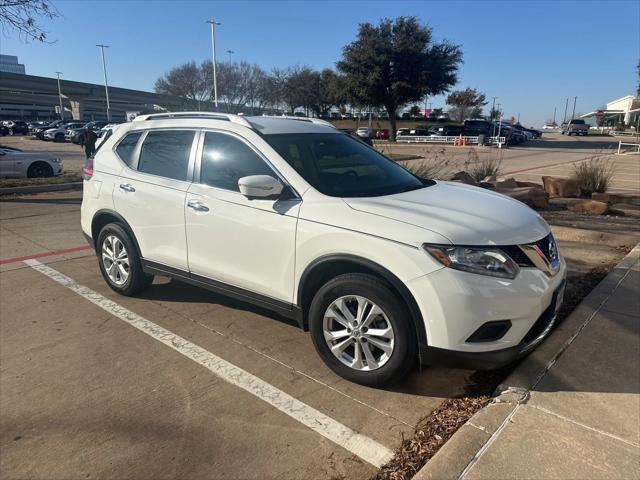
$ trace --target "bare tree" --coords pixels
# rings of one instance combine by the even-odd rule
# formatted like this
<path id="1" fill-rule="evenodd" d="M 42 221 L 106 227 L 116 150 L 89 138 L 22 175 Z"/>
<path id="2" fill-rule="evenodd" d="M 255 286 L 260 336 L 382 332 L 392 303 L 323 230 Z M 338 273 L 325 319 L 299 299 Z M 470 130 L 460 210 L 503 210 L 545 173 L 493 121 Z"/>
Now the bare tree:
<path id="1" fill-rule="evenodd" d="M 48 0 L 0 0 L 0 25 L 3 30 L 15 30 L 25 41 L 34 40 L 42 42 L 47 42 L 47 33 L 38 22 L 38 18 L 52 19 L 60 15 L 54 5 Z"/>
<path id="2" fill-rule="evenodd" d="M 172 69 L 156 81 L 154 87 L 156 92 L 158 93 L 176 96 L 194 100 L 198 102 L 207 101 L 210 97 L 210 91 L 207 72 L 205 63 L 200 68 L 193 61 Z"/>
<path id="3" fill-rule="evenodd" d="M 460 122 L 471 116 L 476 117 L 480 116 L 482 112 L 481 107 L 487 104 L 487 103 L 485 94 L 479 92 L 475 89 L 468 88 L 462 90 L 451 92 L 447 98 L 446 103 L 453 107 L 450 112 L 454 118 Z"/>

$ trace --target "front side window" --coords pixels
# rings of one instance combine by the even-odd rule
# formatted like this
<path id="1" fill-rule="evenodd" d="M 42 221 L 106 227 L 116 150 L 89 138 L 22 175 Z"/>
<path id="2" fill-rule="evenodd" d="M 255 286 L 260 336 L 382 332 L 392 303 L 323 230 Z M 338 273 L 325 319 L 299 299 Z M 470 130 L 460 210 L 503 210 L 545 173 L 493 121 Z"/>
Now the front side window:
<path id="1" fill-rule="evenodd" d="M 133 158 L 133 154 L 138 141 L 142 134 L 142 132 L 134 132 L 126 135 L 122 141 L 117 145 L 116 152 L 118 156 L 123 162 L 129 166 L 132 166 Z"/>
<path id="2" fill-rule="evenodd" d="M 387 195 L 423 188 L 432 184 L 432 182 L 418 178 L 391 160 L 351 136 L 340 133 L 306 133 L 302 134 L 275 134 L 265 135 L 266 140 L 306 181 L 323 194 L 336 197 L 367 197 Z"/>
<path id="3" fill-rule="evenodd" d="M 239 192 L 238 181 L 242 177 L 254 175 L 267 175 L 275 177 L 274 172 L 256 152 L 240 139 L 230 135 L 216 132 L 206 132 L 204 141 L 200 177 L 201 183 L 218 188 Z"/>
<path id="4" fill-rule="evenodd" d="M 138 165 L 138 171 L 177 180 L 187 180 L 188 165 L 195 132 L 182 130 L 168 131 L 150 131 L 147 135 L 142 145 Z"/>

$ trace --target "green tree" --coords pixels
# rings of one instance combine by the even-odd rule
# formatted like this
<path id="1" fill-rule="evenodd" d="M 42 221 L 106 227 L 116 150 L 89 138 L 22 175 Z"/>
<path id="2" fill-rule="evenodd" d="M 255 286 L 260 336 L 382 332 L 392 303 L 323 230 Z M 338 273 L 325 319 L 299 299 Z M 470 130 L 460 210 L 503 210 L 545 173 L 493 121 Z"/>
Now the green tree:
<path id="1" fill-rule="evenodd" d="M 492 120 L 498 120 L 498 119 L 500 116 L 500 110 L 499 110 L 495 107 L 491 109 L 489 113 L 489 119 Z"/>
<path id="2" fill-rule="evenodd" d="M 375 107 L 383 106 L 389 115 L 391 138 L 395 140 L 396 116 L 399 108 L 410 102 L 418 102 L 426 95 L 432 96 L 445 92 L 456 83 L 458 67 L 462 61 L 462 55 L 460 47 L 446 41 L 438 42 L 433 41 L 431 28 L 421 25 L 415 17 L 399 17 L 394 20 L 384 18 L 377 26 L 367 22 L 360 24 L 356 40 L 344 47 L 342 59 L 337 63 L 338 70 L 344 74 L 347 87 L 350 94 L 350 103 Z"/>
<path id="3" fill-rule="evenodd" d="M 422 111 L 421 109 L 418 105 L 414 105 L 410 107 L 409 113 L 412 117 L 420 115 L 422 115 Z"/>
<path id="4" fill-rule="evenodd" d="M 450 109 L 450 113 L 454 119 L 461 122 L 467 118 L 472 113 L 476 116 L 481 116 L 481 107 L 487 104 L 485 94 L 479 92 L 475 89 L 467 88 L 466 89 L 452 92 L 448 95 L 446 103 L 454 108 Z"/>

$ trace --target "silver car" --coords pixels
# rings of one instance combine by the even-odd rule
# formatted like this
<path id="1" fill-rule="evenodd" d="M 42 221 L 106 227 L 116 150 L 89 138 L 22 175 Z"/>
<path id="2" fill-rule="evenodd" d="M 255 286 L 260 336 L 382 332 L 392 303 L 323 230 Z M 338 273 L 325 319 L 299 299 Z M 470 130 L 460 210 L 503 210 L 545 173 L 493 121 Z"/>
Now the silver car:
<path id="1" fill-rule="evenodd" d="M 62 159 L 52 154 L 44 152 L 26 152 L 19 149 L 0 145 L 0 177 L 26 178 L 45 177 L 50 177 L 59 175 L 63 173 L 63 164 Z"/>

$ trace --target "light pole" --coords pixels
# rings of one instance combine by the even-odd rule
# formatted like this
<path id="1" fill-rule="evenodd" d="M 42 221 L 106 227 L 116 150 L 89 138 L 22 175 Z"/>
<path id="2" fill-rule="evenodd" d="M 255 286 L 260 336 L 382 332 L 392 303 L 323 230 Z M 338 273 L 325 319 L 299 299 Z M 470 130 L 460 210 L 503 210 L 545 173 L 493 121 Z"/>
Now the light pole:
<path id="1" fill-rule="evenodd" d="M 61 120 L 64 120 L 64 114 L 62 101 L 61 90 L 60 80 L 60 76 L 63 72 L 56 71 L 57 77 L 58 93 L 59 97 L 60 117 Z"/>
<path id="2" fill-rule="evenodd" d="M 108 84 L 106 66 L 105 58 L 104 49 L 109 47 L 108 45 L 100 44 L 95 45 L 101 49 L 101 54 L 103 69 L 105 85 L 105 89 L 106 103 L 107 108 L 106 111 L 107 117 L 107 121 L 111 122 L 111 115 L 109 97 L 108 88 Z"/>
<path id="3" fill-rule="evenodd" d="M 568 100 L 569 100 L 568 98 L 566 99 L 565 108 L 563 120 L 563 123 L 567 122 L 566 121 L 566 117 L 568 106 Z"/>
<path id="4" fill-rule="evenodd" d="M 227 50 L 226 53 L 228 53 L 229 57 L 229 62 L 231 65 L 232 59 L 232 54 L 236 53 L 232 50 Z"/>
<path id="5" fill-rule="evenodd" d="M 495 97 L 492 97 L 493 101 L 492 108 L 492 114 L 495 114 L 495 104 L 497 97 L 493 96 Z M 491 120 L 493 120 L 492 131 L 492 136 L 495 137 L 495 119 L 492 118 Z"/>
<path id="6" fill-rule="evenodd" d="M 212 53 L 213 79 L 214 89 L 214 104 L 217 109 L 218 105 L 217 89 L 216 66 L 216 55 L 215 32 L 215 25 L 219 26 L 222 24 L 213 20 L 207 20 L 206 24 L 207 23 L 211 25 L 211 31 Z"/>
<path id="7" fill-rule="evenodd" d="M 575 116 L 575 111 L 577 99 L 577 96 L 575 96 L 574 99 L 573 111 L 571 119 L 573 120 Z"/>
<path id="8" fill-rule="evenodd" d="M 554 107 L 553 121 L 552 124 L 553 125 L 555 126 L 556 124 L 555 119 L 556 121 L 556 113 L 557 107 Z"/>

